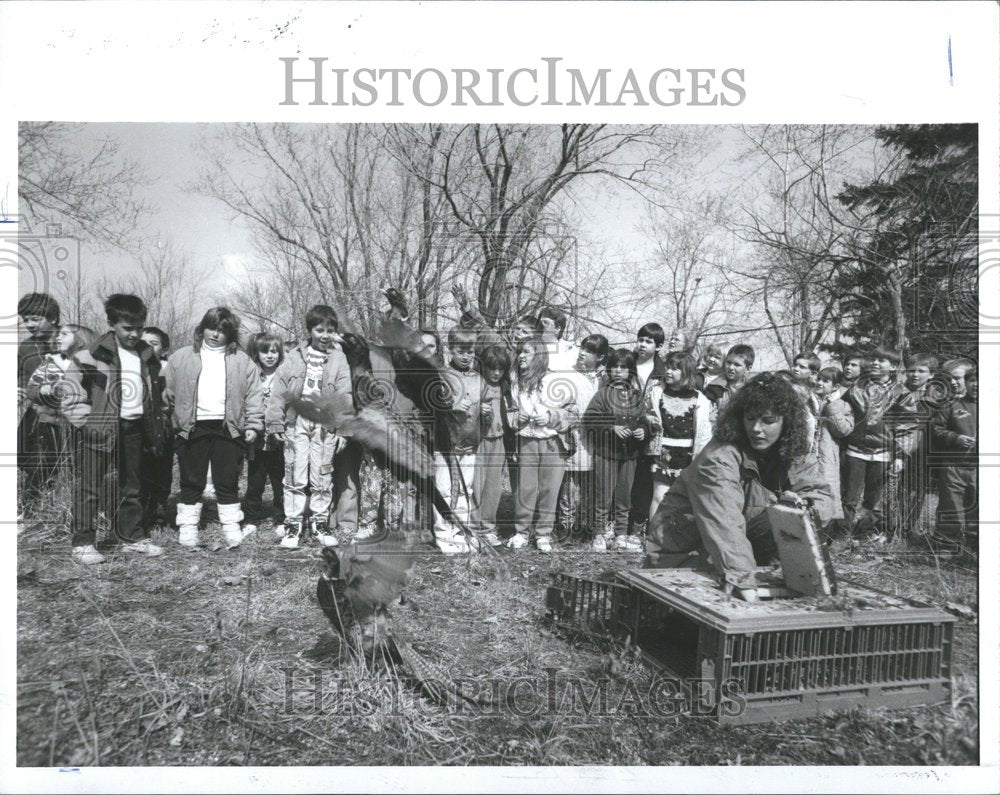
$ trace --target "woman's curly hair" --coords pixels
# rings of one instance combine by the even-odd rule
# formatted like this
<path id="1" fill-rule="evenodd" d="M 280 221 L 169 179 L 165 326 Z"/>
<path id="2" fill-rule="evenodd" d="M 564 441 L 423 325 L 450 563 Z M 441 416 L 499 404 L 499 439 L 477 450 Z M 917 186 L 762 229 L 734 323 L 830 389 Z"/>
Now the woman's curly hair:
<path id="1" fill-rule="evenodd" d="M 788 381 L 776 374 L 767 372 L 755 377 L 742 387 L 720 413 L 714 435 L 720 441 L 748 448 L 749 444 L 742 419 L 748 415 L 756 417 L 771 412 L 783 417 L 783 427 L 777 445 L 780 457 L 787 460 L 801 456 L 808 452 L 810 442 L 807 419 L 807 408 L 793 386 Z"/>

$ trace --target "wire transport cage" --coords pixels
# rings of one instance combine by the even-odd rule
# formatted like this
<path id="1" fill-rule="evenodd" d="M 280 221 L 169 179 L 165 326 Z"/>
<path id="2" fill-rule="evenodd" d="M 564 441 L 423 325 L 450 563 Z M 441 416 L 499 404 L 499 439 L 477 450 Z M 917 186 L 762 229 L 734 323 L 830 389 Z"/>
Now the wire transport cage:
<path id="1" fill-rule="evenodd" d="M 929 605 L 842 580 L 837 597 L 778 598 L 751 605 L 723 594 L 712 578 L 691 569 L 651 569 L 619 572 L 616 582 L 583 579 L 564 574 L 556 575 L 546 597 L 549 620 L 557 626 L 575 631 L 634 643 L 644 660 L 687 692 L 698 713 L 722 724 L 743 724 L 808 717 L 851 706 L 898 707 L 934 704 L 949 699 L 954 617 Z"/>
<path id="2" fill-rule="evenodd" d="M 588 579 L 562 573 L 557 573 L 552 576 L 553 582 L 546 590 L 546 616 L 550 623 L 563 630 L 593 637 L 625 641 L 631 636 L 635 596 L 631 588 L 610 578 L 602 580 Z"/>

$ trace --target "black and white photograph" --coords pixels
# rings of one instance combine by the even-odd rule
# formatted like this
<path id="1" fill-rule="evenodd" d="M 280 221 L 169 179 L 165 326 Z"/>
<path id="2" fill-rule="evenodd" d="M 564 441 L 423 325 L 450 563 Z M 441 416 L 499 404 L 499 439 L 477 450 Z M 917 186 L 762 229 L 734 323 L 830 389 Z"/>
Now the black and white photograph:
<path id="1" fill-rule="evenodd" d="M 757 768 L 727 787 L 774 790 L 782 773 L 893 767 L 917 772 L 891 788 L 938 791 L 922 772 L 995 765 L 995 647 L 995 499 L 980 478 L 997 443 L 994 420 L 980 450 L 979 369 L 990 379 L 986 274 L 996 253 L 996 124 L 941 111 L 835 121 L 670 115 L 671 105 L 739 106 L 753 96 L 752 70 L 705 58 L 706 68 L 598 69 L 542 51 L 522 68 L 445 69 L 425 50 L 426 69 L 376 69 L 281 41 L 304 23 L 298 5 L 236 4 L 268 35 L 272 119 L 129 113 L 4 115 L 17 170 L 7 181 L 0 231 L 8 307 L 3 340 L 18 382 L 6 456 L 9 631 L 10 768 L 62 774 L 17 785 L 169 792 L 196 785 L 170 772 L 204 768 L 203 787 L 254 788 L 253 779 L 209 777 L 214 768 L 266 769 L 266 788 L 308 786 L 281 777 L 288 768 L 378 768 L 403 786 L 545 790 L 594 769 L 590 787 L 630 789 L 616 769 L 661 790 L 670 782 L 653 768 Z M 420 114 L 372 121 L 363 107 L 409 104 Z M 507 111 L 545 98 L 557 116 L 537 121 Z M 360 24 L 363 4 L 331 4 L 330 13 Z M 438 780 L 428 769 L 467 769 L 465 778 Z M 952 791 L 977 791 L 979 779 L 951 779 Z M 637 118 L 593 108 L 641 105 Z M 352 778 L 349 788 L 369 790 L 382 779 Z M 948 38 L 946 71 L 962 65 Z M 226 34 L 221 12 L 205 38 Z M 403 4 L 371 4 L 382 18 Z M 503 779 L 515 767 L 540 775 Z"/>

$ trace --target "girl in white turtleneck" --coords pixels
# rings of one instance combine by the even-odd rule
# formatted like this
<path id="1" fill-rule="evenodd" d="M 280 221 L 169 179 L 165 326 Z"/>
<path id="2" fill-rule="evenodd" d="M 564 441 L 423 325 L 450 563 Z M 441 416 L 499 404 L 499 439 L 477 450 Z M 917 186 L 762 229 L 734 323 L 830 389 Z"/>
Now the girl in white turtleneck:
<path id="1" fill-rule="evenodd" d="M 239 347 L 239 320 L 227 307 L 215 307 L 207 312 L 195 331 L 195 343 L 172 354 L 167 375 L 167 397 L 171 404 L 176 435 L 180 475 L 177 521 L 180 531 L 179 542 L 185 546 L 197 546 L 202 496 L 210 463 L 217 497 L 219 516 L 228 546 L 237 547 L 244 537 L 240 523 L 243 518 L 238 495 L 238 483 L 247 446 L 253 444 L 263 429 L 264 410 L 259 368 Z"/>

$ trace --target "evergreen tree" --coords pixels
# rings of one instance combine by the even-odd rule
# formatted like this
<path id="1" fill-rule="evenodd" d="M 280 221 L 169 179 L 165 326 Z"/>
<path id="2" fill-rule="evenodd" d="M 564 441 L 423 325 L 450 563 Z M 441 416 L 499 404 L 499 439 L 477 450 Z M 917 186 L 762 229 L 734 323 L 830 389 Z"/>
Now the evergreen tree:
<path id="1" fill-rule="evenodd" d="M 837 198 L 846 207 L 866 220 L 849 263 L 837 275 L 834 288 L 842 298 L 841 310 L 845 316 L 841 332 L 861 343 L 890 343 L 905 350 L 916 349 L 968 354 L 976 350 L 978 327 L 978 131 L 976 125 L 904 125 L 876 128 L 876 139 L 899 152 L 898 164 L 884 177 L 863 185 L 847 185 Z"/>

